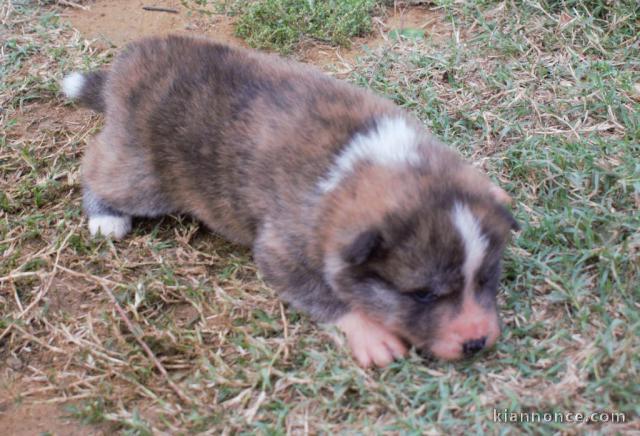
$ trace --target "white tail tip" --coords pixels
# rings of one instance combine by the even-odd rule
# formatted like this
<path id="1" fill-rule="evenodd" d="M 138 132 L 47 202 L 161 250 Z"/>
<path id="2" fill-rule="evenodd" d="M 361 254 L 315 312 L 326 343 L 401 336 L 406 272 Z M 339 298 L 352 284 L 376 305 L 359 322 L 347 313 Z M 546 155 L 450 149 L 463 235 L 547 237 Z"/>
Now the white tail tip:
<path id="1" fill-rule="evenodd" d="M 67 98 L 72 100 L 77 98 L 81 95 L 82 89 L 85 83 L 85 79 L 82 73 L 74 72 L 64 78 L 61 84 L 63 93 Z"/>

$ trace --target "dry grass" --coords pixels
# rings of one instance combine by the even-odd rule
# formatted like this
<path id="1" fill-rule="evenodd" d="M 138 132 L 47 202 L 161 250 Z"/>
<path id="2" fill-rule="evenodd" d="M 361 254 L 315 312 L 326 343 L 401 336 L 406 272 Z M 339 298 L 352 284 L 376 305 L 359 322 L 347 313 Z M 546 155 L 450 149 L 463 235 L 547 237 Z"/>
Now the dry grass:
<path id="1" fill-rule="evenodd" d="M 616 2 L 597 17 L 570 2 L 556 7 L 534 1 L 526 5 L 506 3 L 441 2 L 451 38 L 427 38 L 423 41 L 390 41 L 355 64 L 349 79 L 387 95 L 422 118 L 441 137 L 477 161 L 516 196 L 515 212 L 525 227 L 507 255 L 502 297 L 506 332 L 496 350 L 474 361 L 454 364 L 423 360 L 415 354 L 387 369 L 363 371 L 332 340 L 333 335 L 281 305 L 273 292 L 261 281 L 247 251 L 220 240 L 186 217 L 136 222 L 134 235 L 119 243 L 90 239 L 81 213 L 78 165 L 86 140 L 100 128 L 101 118 L 63 103 L 56 83 L 68 70 L 91 68 L 109 61 L 113 52 L 95 47 L 57 18 L 61 7 L 33 2 L 0 3 L 2 49 L 0 92 L 0 358 L 0 385 L 5 391 L 3 408 L 12 413 L 23 403 L 64 403 L 68 413 L 107 433 L 116 430 L 134 434 L 192 432 L 220 433 L 253 432 L 273 434 L 310 432 L 423 433 L 475 431 L 518 432 L 639 431 L 640 271 L 640 216 L 640 80 L 638 22 L 632 3 Z M 626 413 L 625 424 L 502 424 L 491 421 L 493 409 L 582 412 L 617 411 Z"/>

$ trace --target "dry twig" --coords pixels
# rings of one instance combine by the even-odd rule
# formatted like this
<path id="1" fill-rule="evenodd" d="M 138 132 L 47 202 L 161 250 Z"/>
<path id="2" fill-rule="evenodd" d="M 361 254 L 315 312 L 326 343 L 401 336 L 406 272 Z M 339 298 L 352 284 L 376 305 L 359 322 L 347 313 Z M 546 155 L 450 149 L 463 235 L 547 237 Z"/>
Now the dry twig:
<path id="1" fill-rule="evenodd" d="M 102 288 L 108 295 L 121 318 L 138 343 L 143 349 L 149 358 L 160 372 L 163 376 L 171 388 L 182 401 L 187 404 L 192 404 L 191 400 L 172 380 L 164 367 L 155 356 L 153 352 L 143 340 L 137 332 L 137 330 L 120 305 L 111 290 L 105 285 L 101 283 Z"/>

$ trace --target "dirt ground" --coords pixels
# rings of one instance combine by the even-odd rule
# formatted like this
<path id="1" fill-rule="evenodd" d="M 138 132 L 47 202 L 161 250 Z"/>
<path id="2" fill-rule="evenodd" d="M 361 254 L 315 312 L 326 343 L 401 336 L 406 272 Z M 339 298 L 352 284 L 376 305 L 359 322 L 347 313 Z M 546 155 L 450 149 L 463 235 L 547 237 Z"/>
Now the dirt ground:
<path id="1" fill-rule="evenodd" d="M 178 0 L 169 0 L 152 2 L 154 6 L 171 10 L 178 13 L 143 10 L 151 3 L 147 1 L 135 0 L 99 0 L 92 3 L 87 4 L 85 8 L 70 8 L 66 14 L 74 28 L 78 29 L 84 38 L 95 39 L 102 43 L 119 47 L 140 37 L 170 33 L 180 33 L 206 35 L 225 42 L 243 45 L 242 40 L 233 36 L 232 18 L 222 15 L 207 16 L 188 9 Z"/>
<path id="2" fill-rule="evenodd" d="M 61 407 L 56 404 L 38 403 L 40 404 L 25 404 L 17 407 L 13 407 L 0 415 L 0 426 L 4 435 L 19 436 L 44 435 L 45 434 L 66 436 L 99 435 L 108 434 L 108 432 L 104 429 L 79 424 L 78 421 L 68 416 Z"/>
<path id="3" fill-rule="evenodd" d="M 189 9 L 179 0 L 154 1 L 153 6 L 177 12 L 149 11 L 142 8 L 150 3 L 145 0 L 98 0 L 82 8 L 70 8 L 65 15 L 84 38 L 94 39 L 101 45 L 120 47 L 139 37 L 172 33 L 203 35 L 231 44 L 246 46 L 243 40 L 235 36 L 233 27 L 234 17 L 219 14 L 205 15 Z M 413 6 L 409 8 L 389 8 L 385 17 L 374 18 L 375 30 L 369 38 L 356 38 L 350 48 L 334 47 L 324 44 L 310 42 L 295 56 L 301 60 L 331 70 L 348 71 L 350 62 L 363 52 L 364 47 L 376 48 L 388 41 L 388 32 L 405 28 L 424 28 L 426 37 L 438 38 L 444 36 L 448 30 L 441 13 L 418 6 Z"/>
<path id="4" fill-rule="evenodd" d="M 75 3 L 63 10 L 61 17 L 69 21 L 78 32 L 80 37 L 91 41 L 91 45 L 100 49 L 119 47 L 142 36 L 178 33 L 208 36 L 227 43 L 245 46 L 244 42 L 235 36 L 233 30 L 233 18 L 225 15 L 204 15 L 189 9 L 179 0 L 153 1 L 154 6 L 170 9 L 177 12 L 151 11 L 142 9 L 150 2 L 139 0 L 96 0 L 79 4 Z M 12 369 L 11 376 L 4 372 L 0 378 L 0 433 L 10 435 L 34 435 L 41 434 L 74 435 L 109 434 L 109 427 L 84 426 L 71 417 L 60 398 L 51 398 L 45 388 L 31 392 L 31 385 L 19 377 L 20 370 L 36 362 L 23 362 L 10 356 L 4 363 Z M 406 27 L 425 29 L 426 37 L 438 38 L 449 31 L 440 13 L 414 6 L 409 9 L 391 7 L 387 12 L 387 17 L 374 18 L 375 32 L 368 38 L 357 38 L 350 48 L 338 48 L 309 41 L 295 56 L 302 61 L 314 64 L 336 75 L 347 75 L 351 70 L 351 62 L 364 52 L 365 48 L 375 48 L 389 42 L 389 31 Z M 27 137 L 43 130 L 56 130 L 65 125 L 85 125 L 96 120 L 86 112 L 63 108 L 46 103 L 27 105 L 18 118 L 19 131 L 13 131 L 12 136 Z M 100 312 L 99 303 L 83 298 L 76 298 L 72 281 L 52 284 L 56 289 L 55 296 L 50 302 L 52 310 L 60 310 L 67 316 L 85 315 L 90 307 L 90 311 Z M 13 399 L 29 391 L 29 396 L 20 403 L 15 403 Z M 42 356 L 31 356 L 34 360 L 51 358 Z M 42 367 L 47 362 L 41 361 L 34 367 Z"/>

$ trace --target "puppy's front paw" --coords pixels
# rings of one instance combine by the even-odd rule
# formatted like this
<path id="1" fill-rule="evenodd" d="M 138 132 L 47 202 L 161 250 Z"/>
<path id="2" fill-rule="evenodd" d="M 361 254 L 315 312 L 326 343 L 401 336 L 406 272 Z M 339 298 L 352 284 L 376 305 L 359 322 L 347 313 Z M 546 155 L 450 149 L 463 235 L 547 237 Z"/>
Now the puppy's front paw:
<path id="1" fill-rule="evenodd" d="M 346 335 L 350 347 L 357 362 L 364 367 L 369 367 L 373 363 L 380 367 L 388 366 L 394 359 L 404 357 L 407 352 L 407 348 L 400 338 L 379 323 L 358 312 L 350 312 L 338 320 L 336 324 Z"/>

